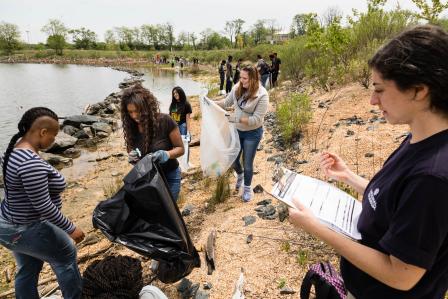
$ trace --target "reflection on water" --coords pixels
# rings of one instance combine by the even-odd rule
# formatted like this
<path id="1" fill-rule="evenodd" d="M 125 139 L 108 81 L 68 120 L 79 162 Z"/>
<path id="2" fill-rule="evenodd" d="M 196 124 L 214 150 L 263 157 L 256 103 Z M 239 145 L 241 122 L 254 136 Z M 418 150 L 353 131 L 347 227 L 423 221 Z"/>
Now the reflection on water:
<path id="1" fill-rule="evenodd" d="M 109 68 L 73 65 L 27 64 L 0 64 L 0 109 L 1 113 L 0 130 L 0 151 L 3 152 L 13 134 L 17 133 L 17 124 L 21 116 L 27 109 L 37 106 L 45 106 L 51 108 L 60 116 L 80 114 L 86 105 L 100 101 L 112 92 L 119 90 L 118 85 L 124 78 L 129 77 L 127 73 L 116 71 Z M 187 95 L 196 95 L 200 93 L 201 85 L 177 73 L 155 69 L 139 69 L 145 73 L 143 84 L 154 93 L 161 103 L 161 112 L 167 112 L 171 98 L 171 91 L 174 86 L 181 86 L 185 91 Z"/>

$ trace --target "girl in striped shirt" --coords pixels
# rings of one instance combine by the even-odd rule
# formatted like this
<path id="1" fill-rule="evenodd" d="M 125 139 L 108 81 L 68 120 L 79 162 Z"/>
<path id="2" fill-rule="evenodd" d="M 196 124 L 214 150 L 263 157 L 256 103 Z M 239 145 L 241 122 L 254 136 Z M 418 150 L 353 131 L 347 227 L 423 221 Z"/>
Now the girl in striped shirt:
<path id="1" fill-rule="evenodd" d="M 84 237 L 84 233 L 60 212 L 62 206 L 60 194 L 65 188 L 65 179 L 60 173 L 39 156 L 39 151 L 51 147 L 59 130 L 58 116 L 52 111 L 42 107 L 37 107 L 29 110 L 23 115 L 18 125 L 19 132 L 13 136 L 5 153 L 2 161 L 2 165 L 5 189 L 5 198 L 0 205 L 0 244 L 12 251 L 16 261 L 17 269 L 15 280 L 16 298 L 25 298 L 30 299 L 39 298 L 37 287 L 38 278 L 44 262 L 48 262 L 51 266 L 57 277 L 64 298 L 81 298 L 82 284 L 76 258 L 76 248 L 72 240 L 79 243 Z"/>

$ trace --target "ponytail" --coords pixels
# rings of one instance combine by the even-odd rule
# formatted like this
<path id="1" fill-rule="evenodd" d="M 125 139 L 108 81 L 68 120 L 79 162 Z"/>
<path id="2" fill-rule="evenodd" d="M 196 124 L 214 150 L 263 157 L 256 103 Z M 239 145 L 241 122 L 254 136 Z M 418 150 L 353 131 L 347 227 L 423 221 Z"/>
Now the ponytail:
<path id="1" fill-rule="evenodd" d="M 14 135 L 11 139 L 8 146 L 3 158 L 3 168 L 2 166 L 4 184 L 5 188 L 5 192 L 7 192 L 6 173 L 8 161 L 11 154 L 17 141 L 26 134 L 31 127 L 35 120 L 41 117 L 46 116 L 58 121 L 58 116 L 51 110 L 47 108 L 43 107 L 35 107 L 26 111 L 19 122 L 18 127 L 19 132 Z"/>
<path id="2" fill-rule="evenodd" d="M 13 150 L 15 145 L 19 139 L 23 136 L 23 133 L 19 132 L 12 137 L 10 141 L 6 151 L 4 155 L 2 163 L 3 163 L 2 167 L 3 173 L 3 179 L 5 188 L 5 192 L 7 190 L 6 173 L 7 166 L 9 158 L 10 155 Z"/>

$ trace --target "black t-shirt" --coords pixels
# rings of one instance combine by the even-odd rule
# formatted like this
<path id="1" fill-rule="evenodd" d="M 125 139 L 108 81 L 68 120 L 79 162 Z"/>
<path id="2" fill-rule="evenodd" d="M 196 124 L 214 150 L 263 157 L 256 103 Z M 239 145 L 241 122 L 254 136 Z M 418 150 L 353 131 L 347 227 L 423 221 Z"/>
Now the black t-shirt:
<path id="1" fill-rule="evenodd" d="M 140 132 L 134 136 L 134 143 L 141 152 L 142 153 L 142 157 L 150 153 L 154 153 L 158 150 L 163 150 L 167 151 L 173 149 L 174 147 L 169 137 L 169 135 L 173 130 L 178 129 L 177 125 L 169 115 L 162 113 L 161 112 L 157 118 L 157 125 L 155 129 L 155 136 L 150 145 L 149 151 L 145 153 L 145 148 L 143 142 L 143 136 Z M 176 169 L 179 165 L 177 159 L 170 159 L 161 165 L 162 170 L 166 173 Z"/>
<path id="2" fill-rule="evenodd" d="M 342 257 L 341 262 L 341 271 L 347 288 L 355 297 L 364 299 L 375 298 L 414 299 L 418 298 L 443 299 L 448 287 L 448 129 L 414 144 L 410 144 L 411 135 L 407 137 L 396 151 L 388 158 L 383 167 L 370 181 L 365 191 L 363 199 L 363 209 L 358 224 L 358 228 L 362 236 L 361 243 L 389 255 L 394 256 L 404 262 L 423 268 L 427 270 L 419 282 L 410 291 L 400 291 L 387 286 L 358 269 Z"/>
<path id="3" fill-rule="evenodd" d="M 169 108 L 169 112 L 172 119 L 177 122 L 178 126 L 186 122 L 186 115 L 192 113 L 192 108 L 189 102 L 187 101 L 185 102 L 176 102 L 171 104 Z"/>

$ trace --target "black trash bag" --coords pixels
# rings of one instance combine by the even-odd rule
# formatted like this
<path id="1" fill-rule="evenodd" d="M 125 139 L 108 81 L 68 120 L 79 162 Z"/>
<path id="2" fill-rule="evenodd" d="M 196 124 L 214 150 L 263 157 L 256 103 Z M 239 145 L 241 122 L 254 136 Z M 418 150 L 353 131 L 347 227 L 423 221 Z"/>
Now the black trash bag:
<path id="1" fill-rule="evenodd" d="M 123 245 L 142 255 L 160 261 L 156 273 L 159 280 L 165 283 L 173 283 L 188 275 L 194 267 L 200 267 L 200 258 L 192 243 L 184 222 L 168 188 L 166 180 L 157 163 L 152 161 L 151 155 L 147 155 L 135 165 L 133 169 L 123 179 L 124 185 L 113 197 L 99 203 L 93 213 L 93 226 L 100 229 L 109 240 Z"/>

